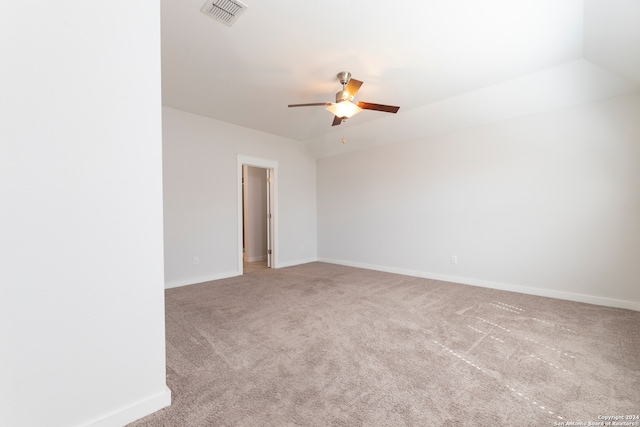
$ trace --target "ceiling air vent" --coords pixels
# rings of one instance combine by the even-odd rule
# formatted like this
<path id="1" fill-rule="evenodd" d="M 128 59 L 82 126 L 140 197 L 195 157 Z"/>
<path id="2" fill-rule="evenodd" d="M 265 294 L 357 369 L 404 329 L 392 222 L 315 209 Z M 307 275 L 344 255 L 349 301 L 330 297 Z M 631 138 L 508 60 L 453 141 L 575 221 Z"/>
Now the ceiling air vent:
<path id="1" fill-rule="evenodd" d="M 201 12 L 229 26 L 233 24 L 239 16 L 248 6 L 237 0 L 208 0 L 201 9 Z"/>

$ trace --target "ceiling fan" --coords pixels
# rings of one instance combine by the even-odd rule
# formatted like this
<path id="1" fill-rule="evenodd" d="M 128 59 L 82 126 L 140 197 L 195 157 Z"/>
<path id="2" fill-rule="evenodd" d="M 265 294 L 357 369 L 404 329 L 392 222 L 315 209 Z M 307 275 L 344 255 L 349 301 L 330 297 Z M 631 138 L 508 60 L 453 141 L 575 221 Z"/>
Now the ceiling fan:
<path id="1" fill-rule="evenodd" d="M 373 110 L 391 113 L 396 113 L 401 107 L 364 102 L 352 103 L 353 99 L 364 82 L 351 78 L 351 72 L 344 71 L 337 74 L 339 80 L 343 87 L 342 90 L 336 93 L 336 102 L 307 103 L 303 104 L 291 104 L 287 107 L 323 106 L 334 115 L 332 126 L 340 125 L 342 121 L 364 110 Z"/>

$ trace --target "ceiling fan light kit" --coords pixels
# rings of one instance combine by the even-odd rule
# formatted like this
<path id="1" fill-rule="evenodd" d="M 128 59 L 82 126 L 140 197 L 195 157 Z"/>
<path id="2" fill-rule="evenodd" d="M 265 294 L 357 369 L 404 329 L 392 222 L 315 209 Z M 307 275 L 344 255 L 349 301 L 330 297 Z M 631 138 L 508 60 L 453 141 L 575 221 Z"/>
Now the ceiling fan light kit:
<path id="1" fill-rule="evenodd" d="M 344 88 L 336 94 L 336 103 L 327 102 L 319 103 L 291 104 L 287 107 L 320 106 L 326 106 L 326 110 L 335 115 L 331 126 L 339 125 L 344 120 L 351 117 L 365 109 L 372 110 L 396 114 L 400 107 L 363 102 L 359 102 L 356 104 L 352 102 L 355 96 L 364 82 L 351 78 L 351 72 L 344 71 L 337 74 L 339 80 Z"/>
<path id="2" fill-rule="evenodd" d="M 325 109 L 343 120 L 349 118 L 362 111 L 362 108 L 348 100 L 343 100 L 330 105 Z"/>

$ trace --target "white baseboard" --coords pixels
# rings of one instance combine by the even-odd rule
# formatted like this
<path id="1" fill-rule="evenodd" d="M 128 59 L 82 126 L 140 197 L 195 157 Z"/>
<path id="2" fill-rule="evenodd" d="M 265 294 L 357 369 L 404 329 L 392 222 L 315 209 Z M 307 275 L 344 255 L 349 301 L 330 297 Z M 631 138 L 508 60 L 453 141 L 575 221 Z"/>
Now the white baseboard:
<path id="1" fill-rule="evenodd" d="M 239 271 L 229 272 L 206 276 L 201 276 L 175 280 L 165 282 L 165 289 L 168 289 L 185 286 L 201 283 L 235 277 L 242 275 Z M 300 265 L 318 261 L 318 258 L 308 258 L 306 259 L 283 262 L 279 262 L 274 268 L 284 268 L 292 266 Z"/>
<path id="2" fill-rule="evenodd" d="M 216 280 L 239 276 L 240 274 L 237 270 L 232 272 L 223 273 L 206 276 L 201 276 L 170 281 L 165 281 L 165 289 L 167 289 L 185 286 L 195 284 Z"/>
<path id="3" fill-rule="evenodd" d="M 169 388 L 165 386 L 165 389 L 159 393 L 108 414 L 98 419 L 83 425 L 83 427 L 121 427 L 155 412 L 167 406 L 171 405 L 171 392 Z"/>
<path id="4" fill-rule="evenodd" d="M 319 260 L 315 257 L 311 258 L 284 262 L 278 262 L 278 264 L 274 267 L 279 268 L 284 268 L 299 265 L 305 264 L 313 262 L 317 262 Z"/>
<path id="5" fill-rule="evenodd" d="M 630 301 L 561 291 L 538 288 L 492 281 L 433 273 L 364 263 L 324 258 L 318 258 L 318 261 L 322 262 L 391 273 L 456 283 L 514 292 L 526 294 L 573 301 L 610 307 L 628 309 L 636 311 L 640 311 L 640 302 Z"/>
<path id="6" fill-rule="evenodd" d="M 246 257 L 246 262 L 253 262 L 266 261 L 267 259 L 267 255 L 260 255 L 262 256 L 250 257 Z"/>

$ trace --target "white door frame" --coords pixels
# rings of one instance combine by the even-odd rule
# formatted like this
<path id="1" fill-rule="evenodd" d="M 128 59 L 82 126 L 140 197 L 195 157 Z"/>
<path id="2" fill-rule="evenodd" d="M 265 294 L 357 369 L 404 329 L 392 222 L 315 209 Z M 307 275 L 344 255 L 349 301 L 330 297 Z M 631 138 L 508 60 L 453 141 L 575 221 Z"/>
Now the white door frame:
<path id="1" fill-rule="evenodd" d="M 257 167 L 270 170 L 272 179 L 270 183 L 271 231 L 272 229 L 271 242 L 271 268 L 278 268 L 278 202 L 278 162 L 274 160 L 246 155 L 237 154 L 237 194 L 238 206 L 237 210 L 238 218 L 238 273 L 243 275 L 243 211 L 242 188 L 242 179 L 243 165 Z"/>

